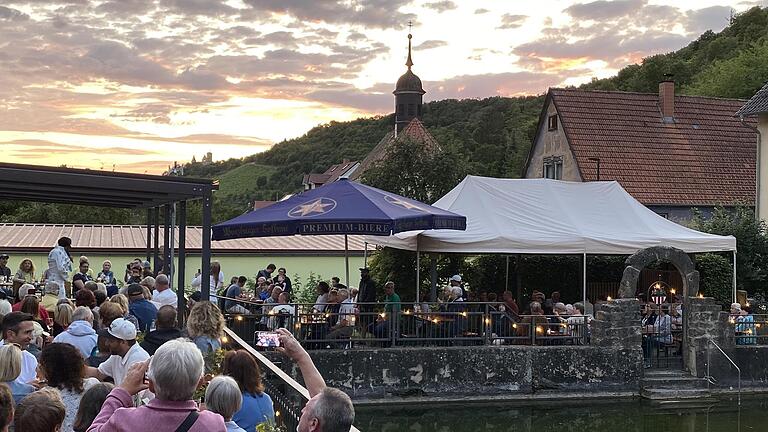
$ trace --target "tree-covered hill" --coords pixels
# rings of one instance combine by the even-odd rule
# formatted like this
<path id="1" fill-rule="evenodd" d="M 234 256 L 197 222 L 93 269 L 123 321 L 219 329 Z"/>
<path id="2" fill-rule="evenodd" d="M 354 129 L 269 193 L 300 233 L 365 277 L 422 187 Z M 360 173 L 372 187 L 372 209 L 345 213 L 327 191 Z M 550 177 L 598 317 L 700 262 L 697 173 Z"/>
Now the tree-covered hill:
<path id="1" fill-rule="evenodd" d="M 681 93 L 732 98 L 748 98 L 757 91 L 768 78 L 768 10 L 756 7 L 734 17 L 733 22 L 720 33 L 708 31 L 687 46 L 675 52 L 648 57 L 641 64 L 625 67 L 614 77 L 591 82 L 581 87 L 591 89 L 648 92 L 658 92 L 658 83 L 667 74 L 672 74 Z M 187 165 L 185 175 L 220 178 L 221 182 L 221 197 L 231 195 L 230 190 L 236 188 L 240 206 L 246 196 L 252 199 L 271 199 L 300 189 L 302 174 L 324 171 L 327 167 L 344 159 L 361 160 L 392 127 L 394 118 L 390 115 L 319 125 L 300 137 L 280 142 L 267 151 L 242 159 L 229 160 L 206 165 L 198 163 Z M 423 122 L 441 145 L 452 149 L 463 171 L 473 174 L 506 177 L 518 177 L 533 138 L 543 97 L 531 97 L 442 100 L 426 104 Z M 233 168 L 244 164 L 265 179 L 247 184 L 233 184 L 226 173 Z"/>

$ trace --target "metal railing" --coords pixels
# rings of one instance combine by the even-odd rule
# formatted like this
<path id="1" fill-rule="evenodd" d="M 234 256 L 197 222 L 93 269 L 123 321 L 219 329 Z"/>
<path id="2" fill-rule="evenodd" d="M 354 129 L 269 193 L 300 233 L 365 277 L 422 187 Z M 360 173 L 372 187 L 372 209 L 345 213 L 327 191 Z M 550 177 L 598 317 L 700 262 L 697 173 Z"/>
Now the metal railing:
<path id="1" fill-rule="evenodd" d="M 253 340 L 257 332 L 283 327 L 289 329 L 306 349 L 341 348 L 352 348 L 358 346 L 374 346 L 378 347 L 428 345 L 491 345 L 510 344 L 533 345 L 588 345 L 590 338 L 590 317 L 582 315 L 567 316 L 559 315 L 515 315 L 492 303 L 467 302 L 420 304 L 415 307 L 409 304 L 403 304 L 399 307 L 377 303 L 358 303 L 353 311 L 351 305 L 328 304 L 321 306 L 319 311 L 311 304 L 299 304 L 279 305 L 232 299 L 240 306 L 225 313 L 228 326 L 245 340 Z"/>
<path id="2" fill-rule="evenodd" d="M 708 339 L 707 352 L 707 390 L 710 391 L 710 385 L 715 381 L 710 372 L 711 356 L 711 346 L 715 346 L 720 353 L 724 356 L 737 371 L 738 383 L 738 405 L 742 404 L 741 403 L 741 370 L 731 358 L 731 357 L 727 355 L 715 341 L 711 339 Z"/>
<path id="3" fill-rule="evenodd" d="M 260 366 L 264 375 L 263 381 L 265 388 L 265 392 L 271 397 L 275 410 L 275 423 L 278 427 L 282 427 L 289 431 L 296 430 L 301 414 L 302 408 L 310 398 L 308 390 L 286 373 L 277 365 L 255 349 L 229 328 L 225 327 L 226 337 L 233 343 L 253 356 Z M 352 426 L 349 432 L 360 432 L 356 427 Z"/>
<path id="4" fill-rule="evenodd" d="M 734 325 L 734 336 L 736 341 L 736 345 L 768 345 L 768 315 L 762 314 L 757 314 L 737 315 L 731 314 L 729 317 L 729 322 Z"/>

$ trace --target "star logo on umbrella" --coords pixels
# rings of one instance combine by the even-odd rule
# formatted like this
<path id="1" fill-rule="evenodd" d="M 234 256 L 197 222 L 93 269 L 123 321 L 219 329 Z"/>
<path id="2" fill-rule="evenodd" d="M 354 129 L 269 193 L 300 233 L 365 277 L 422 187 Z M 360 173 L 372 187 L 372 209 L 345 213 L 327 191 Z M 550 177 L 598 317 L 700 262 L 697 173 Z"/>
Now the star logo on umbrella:
<path id="1" fill-rule="evenodd" d="M 394 197 L 387 195 L 384 199 L 391 204 L 404 208 L 408 210 L 414 210 L 424 212 L 428 211 L 419 205 L 403 199 L 398 197 Z"/>
<path id="2" fill-rule="evenodd" d="M 294 218 L 313 217 L 328 213 L 334 209 L 337 204 L 335 200 L 322 197 L 296 206 L 288 212 L 288 216 Z"/>

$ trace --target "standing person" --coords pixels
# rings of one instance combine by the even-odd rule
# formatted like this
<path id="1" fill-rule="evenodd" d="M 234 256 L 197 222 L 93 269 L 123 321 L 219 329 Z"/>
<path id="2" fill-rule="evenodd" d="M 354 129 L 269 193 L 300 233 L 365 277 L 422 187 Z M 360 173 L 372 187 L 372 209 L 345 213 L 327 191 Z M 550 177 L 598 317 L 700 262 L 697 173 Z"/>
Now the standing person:
<path id="1" fill-rule="evenodd" d="M 159 347 L 168 341 L 182 337 L 181 332 L 176 326 L 177 320 L 176 308 L 167 305 L 162 307 L 157 311 L 156 330 L 148 332 L 141 343 L 141 347 L 145 349 L 152 356 Z"/>
<path id="2" fill-rule="evenodd" d="M 84 392 L 81 398 L 79 406 L 76 413 L 73 425 L 74 432 L 86 432 L 99 412 L 108 395 L 115 386 L 110 383 L 98 383 L 93 385 Z"/>
<path id="3" fill-rule="evenodd" d="M 90 366 L 86 368 L 86 376 L 98 378 L 100 381 L 104 381 L 107 377 L 111 377 L 116 385 L 119 386 L 125 378 L 129 368 L 135 363 L 144 361 L 148 359 L 149 355 L 136 341 L 136 327 L 131 323 L 122 318 L 118 318 L 113 321 L 108 328 L 103 329 L 99 331 L 99 336 L 106 338 L 105 344 L 111 356 L 103 363 L 96 368 Z"/>
<path id="4" fill-rule="evenodd" d="M 200 352 L 192 343 L 182 340 L 172 340 L 160 347 L 150 361 L 144 361 L 133 365 L 123 382 L 111 391 L 88 431 L 93 432 L 153 431 L 158 432 L 186 431 L 193 432 L 225 432 L 226 428 L 221 416 L 209 411 L 198 411 L 197 403 L 192 399 L 204 373 L 204 361 Z M 132 397 L 147 388 L 157 396 L 145 405 L 134 409 Z M 191 427 L 184 428 L 180 425 L 190 423 Z"/>
<path id="5" fill-rule="evenodd" d="M 256 426 L 264 422 L 274 421 L 275 414 L 272 400 L 268 394 L 264 393 L 264 387 L 261 380 L 261 371 L 255 359 L 245 350 L 227 351 L 222 364 L 222 374 L 234 378 L 242 394 L 242 406 L 234 415 L 232 419 L 237 425 L 248 431 L 256 430 Z"/>
<path id="6" fill-rule="evenodd" d="M 287 329 L 278 329 L 281 347 L 277 349 L 295 362 L 300 370 L 309 394 L 310 398 L 302 410 L 296 432 L 345 432 L 350 430 L 354 421 L 355 414 L 353 405 L 348 395 L 340 390 L 327 387 L 323 378 L 312 361 L 309 355 Z"/>
<path id="7" fill-rule="evenodd" d="M 66 283 L 72 270 L 72 260 L 70 254 L 72 240 L 67 237 L 61 237 L 58 241 L 56 246 L 49 252 L 48 259 L 48 269 L 47 280 L 56 282 L 59 287 L 59 299 L 67 298 Z"/>
<path id="8" fill-rule="evenodd" d="M 144 291 L 141 285 L 135 284 L 130 284 L 127 290 L 127 293 L 129 301 L 129 313 L 137 318 L 139 325 L 139 330 L 144 333 L 149 332 L 151 327 L 157 316 L 157 308 L 149 301 L 144 296 Z"/>
<path id="9" fill-rule="evenodd" d="M 177 296 L 170 287 L 169 277 L 164 274 L 159 274 L 155 279 L 155 287 L 152 294 L 152 301 L 158 309 L 163 306 L 171 306 L 175 308 L 178 304 L 178 300 Z"/>
<path id="10" fill-rule="evenodd" d="M 461 299 L 466 300 L 467 296 L 467 292 L 466 291 L 463 287 L 462 281 L 462 277 L 458 274 L 456 274 L 451 277 L 449 281 L 450 285 L 450 287 L 460 287 L 462 291 Z"/>
<path id="11" fill-rule="evenodd" d="M 218 305 L 217 295 L 222 295 L 222 288 L 224 287 L 225 277 L 224 273 L 221 268 L 221 264 L 217 261 L 212 261 L 210 271 L 210 301 Z M 202 283 L 202 274 L 198 271 L 191 283 L 192 288 L 200 291 Z"/>
<path id="12" fill-rule="evenodd" d="M 27 396 L 17 405 L 14 420 L 14 430 L 20 432 L 59 432 L 66 416 L 66 409 L 59 393 L 52 389 L 46 387 Z"/>
<path id="13" fill-rule="evenodd" d="M 281 267 L 277 270 L 278 274 L 274 282 L 276 286 L 280 286 L 282 289 L 282 291 L 287 293 L 290 295 L 292 292 L 292 284 L 291 280 L 286 273 L 286 269 Z"/>
<path id="14" fill-rule="evenodd" d="M 242 428 L 232 419 L 233 415 L 241 409 L 243 401 L 242 395 L 237 384 L 233 378 L 224 375 L 220 375 L 213 378 L 210 382 L 205 393 L 206 409 L 223 417 L 227 432 L 247 432 Z"/>
<path id="15" fill-rule="evenodd" d="M 257 275 L 257 279 L 259 277 L 264 277 L 267 281 L 271 283 L 272 275 L 276 269 L 276 265 L 271 263 L 265 268 L 267 269 L 260 270 Z"/>
<path id="16" fill-rule="evenodd" d="M 77 347 L 84 358 L 89 358 L 97 344 L 97 336 L 93 326 L 93 314 L 89 308 L 82 306 L 78 306 L 72 314 L 72 322 L 66 330 L 55 337 L 53 343 L 66 343 L 71 345 Z"/>
<path id="17" fill-rule="evenodd" d="M 12 274 L 11 269 L 7 266 L 10 256 L 6 253 L 0 253 L 0 277 L 5 277 L 9 282 L 11 279 Z"/>
<path id="18" fill-rule="evenodd" d="M 54 343 L 44 347 L 40 356 L 40 363 L 39 372 L 43 380 L 47 381 L 48 387 L 59 392 L 66 409 L 66 415 L 60 432 L 72 432 L 76 414 L 84 391 L 89 387 L 99 382 L 95 378 L 84 378 L 85 362 L 78 349 L 68 343 Z"/>
<path id="19" fill-rule="evenodd" d="M 3 317 L 2 323 L 2 341 L 0 341 L 0 345 L 11 344 L 17 344 L 23 353 L 21 373 L 15 381 L 21 384 L 27 384 L 36 380 L 36 370 L 38 362 L 34 355 L 26 351 L 33 338 L 34 323 L 32 315 L 21 312 L 12 312 Z"/>
<path id="20" fill-rule="evenodd" d="M 359 289 L 357 301 L 359 303 L 371 303 L 366 305 L 359 305 L 358 308 L 360 312 L 360 321 L 363 329 L 367 329 L 374 320 L 373 312 L 374 312 L 375 305 L 371 304 L 376 302 L 376 283 L 370 276 L 368 268 L 360 268 L 361 278 L 358 289 Z"/>
<path id="21" fill-rule="evenodd" d="M 14 403 L 18 404 L 26 395 L 35 391 L 36 389 L 33 385 L 26 383 L 20 383 L 16 381 L 21 373 L 23 358 L 22 350 L 18 346 L 11 344 L 0 346 L 0 382 L 4 383 L 11 391 Z"/>
<path id="22" fill-rule="evenodd" d="M 202 301 L 195 304 L 190 313 L 187 323 L 187 328 L 188 336 L 204 355 L 221 348 L 221 344 L 220 340 L 223 334 L 224 323 L 224 319 L 218 307 L 212 302 Z"/>

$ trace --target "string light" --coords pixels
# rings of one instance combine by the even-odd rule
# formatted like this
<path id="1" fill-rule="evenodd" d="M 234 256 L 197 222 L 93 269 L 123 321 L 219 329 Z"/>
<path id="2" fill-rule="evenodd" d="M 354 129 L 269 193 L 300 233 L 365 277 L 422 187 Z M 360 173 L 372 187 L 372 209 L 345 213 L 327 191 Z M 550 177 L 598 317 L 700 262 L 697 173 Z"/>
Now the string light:
<path id="1" fill-rule="evenodd" d="M 242 317 L 244 316 L 238 315 L 235 317 L 236 321 L 243 321 L 244 318 Z"/>

